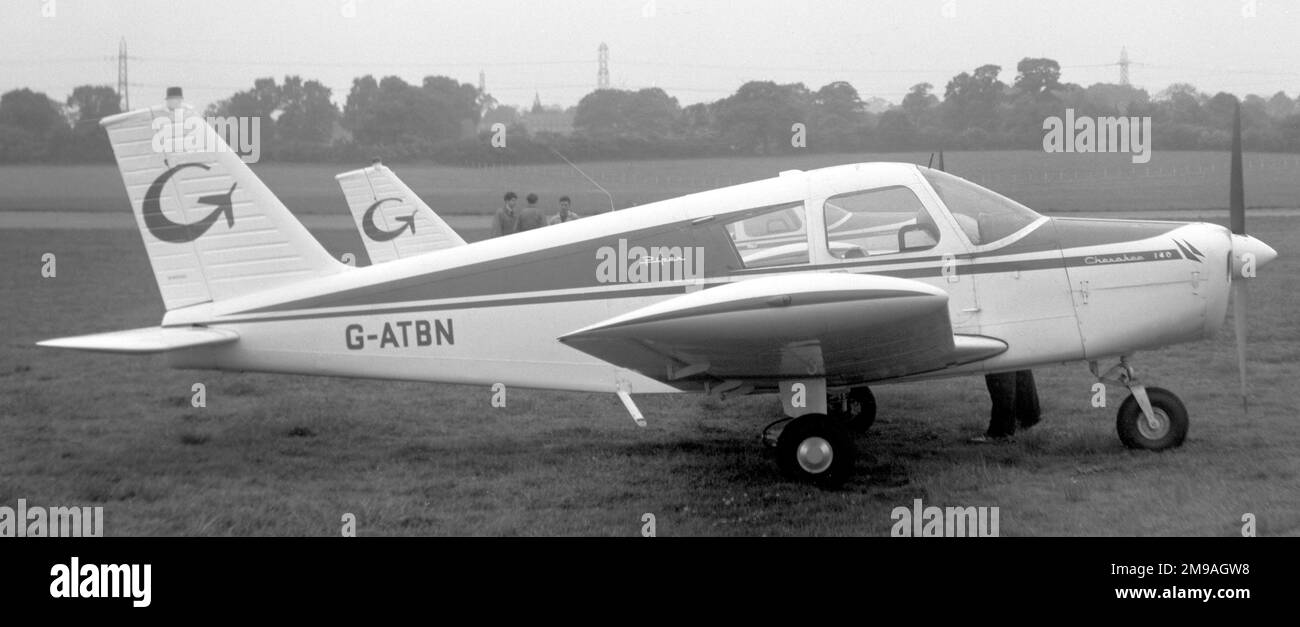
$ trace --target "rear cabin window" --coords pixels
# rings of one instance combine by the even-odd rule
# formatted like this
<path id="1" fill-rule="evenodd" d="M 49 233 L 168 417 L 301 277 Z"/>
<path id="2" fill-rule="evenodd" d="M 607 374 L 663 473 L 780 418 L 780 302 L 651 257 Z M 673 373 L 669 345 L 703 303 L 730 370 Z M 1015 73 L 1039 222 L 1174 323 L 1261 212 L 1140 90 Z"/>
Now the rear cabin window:
<path id="1" fill-rule="evenodd" d="M 757 209 L 747 212 L 723 224 L 745 268 L 760 268 L 809 263 L 809 254 L 804 204 L 792 203 L 787 205 Z"/>

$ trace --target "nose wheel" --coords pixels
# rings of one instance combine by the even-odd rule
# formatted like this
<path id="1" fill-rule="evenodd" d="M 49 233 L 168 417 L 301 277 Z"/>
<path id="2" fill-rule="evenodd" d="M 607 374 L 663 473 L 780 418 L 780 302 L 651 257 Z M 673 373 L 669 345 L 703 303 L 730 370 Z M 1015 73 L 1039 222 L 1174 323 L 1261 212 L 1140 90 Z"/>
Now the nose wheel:
<path id="1" fill-rule="evenodd" d="M 1152 450 L 1163 450 L 1180 446 L 1186 437 L 1189 425 L 1188 413 L 1180 399 L 1171 392 L 1163 388 L 1152 387 L 1144 389 L 1153 415 L 1147 418 L 1135 394 L 1125 399 L 1118 410 L 1116 426 L 1120 440 L 1128 448 Z"/>
<path id="2" fill-rule="evenodd" d="M 1121 358 L 1120 364 L 1113 367 L 1104 374 L 1098 374 L 1096 362 L 1090 362 L 1090 367 L 1100 380 L 1118 383 L 1127 386 L 1131 393 L 1122 403 L 1117 413 L 1116 428 L 1120 440 L 1128 448 L 1158 451 L 1178 447 L 1184 442 L 1189 426 L 1188 412 L 1179 398 L 1167 389 L 1156 387 L 1147 387 L 1138 381 L 1126 358 Z"/>

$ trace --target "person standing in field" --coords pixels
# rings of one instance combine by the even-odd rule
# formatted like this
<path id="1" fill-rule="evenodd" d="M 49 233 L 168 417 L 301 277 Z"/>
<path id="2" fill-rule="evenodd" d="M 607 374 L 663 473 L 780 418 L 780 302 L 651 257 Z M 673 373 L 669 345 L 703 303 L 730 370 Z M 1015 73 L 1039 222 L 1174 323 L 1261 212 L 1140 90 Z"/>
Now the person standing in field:
<path id="1" fill-rule="evenodd" d="M 526 198 L 527 202 L 526 207 L 520 210 L 518 220 L 518 231 L 521 232 L 538 228 L 546 225 L 546 220 L 541 210 L 537 205 L 538 195 L 530 192 Z"/>
<path id="2" fill-rule="evenodd" d="M 1025 430 L 1037 424 L 1041 419 L 1041 410 L 1035 384 L 1031 369 L 1012 372 L 991 374 L 986 375 L 986 384 L 992 403 L 989 426 L 985 434 L 975 437 L 969 440 L 973 443 L 1006 442 L 1012 438 L 1018 429 Z"/>
<path id="3" fill-rule="evenodd" d="M 558 200 L 559 209 L 559 213 L 549 218 L 547 224 L 552 225 L 563 223 L 572 220 L 580 218 L 579 214 L 570 211 L 571 201 L 568 196 L 563 196 Z"/>
<path id="4" fill-rule="evenodd" d="M 517 200 L 517 196 L 513 191 L 509 191 L 504 196 L 504 205 L 496 211 L 493 219 L 492 228 L 492 237 L 497 237 L 514 233 L 518 231 L 519 216 L 515 211 L 515 207 Z"/>

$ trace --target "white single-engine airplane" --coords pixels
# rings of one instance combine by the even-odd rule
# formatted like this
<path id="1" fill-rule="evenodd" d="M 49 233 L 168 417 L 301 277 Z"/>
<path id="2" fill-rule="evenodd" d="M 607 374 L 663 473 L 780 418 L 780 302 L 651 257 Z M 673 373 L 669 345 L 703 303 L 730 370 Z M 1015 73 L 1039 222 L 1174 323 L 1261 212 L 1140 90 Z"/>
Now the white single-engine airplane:
<path id="1" fill-rule="evenodd" d="M 356 269 L 334 260 L 234 152 L 156 152 L 149 138 L 156 132 L 172 132 L 174 103 L 105 118 L 106 127 L 167 310 L 161 326 L 44 341 L 40 345 L 120 353 L 166 353 L 173 367 L 392 379 L 616 393 L 638 424 L 645 424 L 632 393 L 699 392 L 720 395 L 779 392 L 789 418 L 776 441 L 778 465 L 792 476 L 827 483 L 843 480 L 855 466 L 850 428 L 869 426 L 876 409 L 868 384 L 1010 371 L 1075 360 L 1087 361 L 1097 377 L 1125 384 L 1133 393 L 1118 409 L 1117 430 L 1124 445 L 1157 450 L 1180 445 L 1187 431 L 1188 414 L 1175 394 L 1139 382 L 1126 360 L 1135 351 L 1206 338 L 1224 322 L 1230 291 L 1277 255 L 1273 249 L 1242 232 L 1239 130 L 1234 152 L 1233 220 L 1237 233 L 1206 223 L 1049 218 L 959 177 L 908 163 L 867 163 L 801 171 L 464 245 L 450 228 L 430 227 L 452 245 Z M 402 185 L 387 203 L 390 190 L 358 192 L 387 222 L 375 229 L 393 233 L 412 194 Z M 210 126 L 190 124 L 195 146 L 224 146 Z M 389 179 L 378 170 L 360 175 L 370 187 Z M 1239 350 L 1244 332 L 1242 298 L 1238 298 Z M 1119 364 L 1102 373 L 1097 362 L 1113 359 Z"/>

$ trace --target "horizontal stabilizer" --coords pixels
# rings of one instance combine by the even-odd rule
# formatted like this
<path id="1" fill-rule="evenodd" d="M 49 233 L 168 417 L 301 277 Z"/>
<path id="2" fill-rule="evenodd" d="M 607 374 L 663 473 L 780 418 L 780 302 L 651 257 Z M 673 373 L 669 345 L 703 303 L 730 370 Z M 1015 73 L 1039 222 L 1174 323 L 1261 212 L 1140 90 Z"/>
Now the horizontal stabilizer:
<path id="1" fill-rule="evenodd" d="M 100 352 L 138 354 L 156 353 L 195 347 L 216 345 L 234 342 L 240 337 L 234 331 L 200 327 L 150 327 L 128 330 L 53 339 L 37 342 L 41 346 Z"/>

